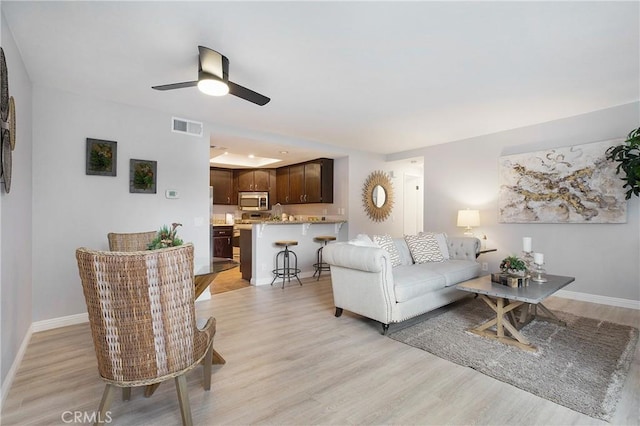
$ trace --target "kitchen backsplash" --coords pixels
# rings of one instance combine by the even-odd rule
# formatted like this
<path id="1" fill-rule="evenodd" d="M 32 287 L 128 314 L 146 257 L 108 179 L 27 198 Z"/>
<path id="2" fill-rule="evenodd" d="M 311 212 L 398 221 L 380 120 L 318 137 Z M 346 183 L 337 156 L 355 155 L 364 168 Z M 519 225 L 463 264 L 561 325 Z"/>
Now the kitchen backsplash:
<path id="1" fill-rule="evenodd" d="M 324 216 L 326 220 L 344 220 L 347 218 L 346 214 L 340 214 L 340 208 L 335 204 L 310 204 L 306 205 L 286 205 L 282 206 L 282 211 L 288 215 L 294 215 L 297 220 L 305 221 L 309 218 L 321 218 Z M 233 209 L 231 206 L 218 205 L 214 205 L 211 220 L 211 224 L 224 224 L 228 223 L 226 214 L 230 214 L 236 221 L 241 219 L 243 211 Z"/>

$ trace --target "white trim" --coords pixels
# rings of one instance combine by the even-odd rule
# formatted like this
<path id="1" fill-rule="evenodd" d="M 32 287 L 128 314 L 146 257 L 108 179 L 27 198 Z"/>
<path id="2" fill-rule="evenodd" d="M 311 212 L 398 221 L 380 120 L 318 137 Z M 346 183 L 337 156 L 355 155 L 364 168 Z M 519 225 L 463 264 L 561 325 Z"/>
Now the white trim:
<path id="1" fill-rule="evenodd" d="M 0 410 L 4 405 L 5 400 L 11 388 L 19 367 L 20 367 L 22 361 L 25 353 L 28 347 L 33 331 L 33 325 L 29 327 L 14 360 L 10 369 L 1 385 L 1 391 Z"/>
<path id="2" fill-rule="evenodd" d="M 640 301 L 628 299 L 617 298 L 592 294 L 562 290 L 552 294 L 558 297 L 588 302 L 631 309 L 640 310 Z"/>
<path id="3" fill-rule="evenodd" d="M 210 287 L 207 287 L 196 300 L 195 302 L 198 302 L 207 300 L 211 299 L 211 294 L 209 288 Z"/>
<path id="4" fill-rule="evenodd" d="M 39 321 L 32 323 L 32 328 L 33 332 L 37 332 L 44 331 L 61 327 L 83 323 L 88 322 L 88 313 L 84 313 L 78 314 L 55 318 L 52 319 Z"/>

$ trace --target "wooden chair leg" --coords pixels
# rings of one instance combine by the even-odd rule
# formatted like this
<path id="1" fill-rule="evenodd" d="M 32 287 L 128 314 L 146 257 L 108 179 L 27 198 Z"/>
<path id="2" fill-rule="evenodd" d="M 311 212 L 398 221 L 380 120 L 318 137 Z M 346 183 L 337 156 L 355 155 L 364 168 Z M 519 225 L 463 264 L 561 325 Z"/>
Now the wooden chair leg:
<path id="1" fill-rule="evenodd" d="M 122 388 L 122 400 L 125 401 L 129 401 L 131 397 L 131 388 L 129 387 L 126 387 Z"/>
<path id="2" fill-rule="evenodd" d="M 109 384 L 107 384 L 103 393 L 103 394 L 98 411 L 98 416 L 96 420 L 95 424 L 101 424 L 105 422 L 106 416 L 106 412 L 109 410 L 113 396 L 116 386 Z"/>
<path id="3" fill-rule="evenodd" d="M 190 406 L 187 389 L 186 375 L 183 374 L 175 378 L 175 382 L 180 408 L 182 418 L 182 422 L 184 426 L 192 426 L 193 422 L 192 421 Z"/>
<path id="4" fill-rule="evenodd" d="M 204 385 L 204 390 L 209 391 L 211 386 L 212 362 L 213 360 L 213 342 L 211 342 L 208 348 L 203 361 L 204 362 L 203 367 L 204 380 L 203 387 Z"/>
<path id="5" fill-rule="evenodd" d="M 145 388 L 144 395 L 147 399 L 148 398 L 153 395 L 153 394 L 158 387 L 159 387 L 160 383 L 154 383 L 156 384 L 148 385 Z"/>

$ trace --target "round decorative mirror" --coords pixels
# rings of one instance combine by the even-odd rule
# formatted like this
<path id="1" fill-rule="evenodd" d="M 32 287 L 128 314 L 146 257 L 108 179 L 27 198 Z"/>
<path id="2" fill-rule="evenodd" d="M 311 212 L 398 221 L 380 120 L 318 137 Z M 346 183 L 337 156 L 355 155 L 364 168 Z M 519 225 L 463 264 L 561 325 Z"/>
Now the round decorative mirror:
<path id="1" fill-rule="evenodd" d="M 393 190 L 390 179 L 387 174 L 381 171 L 374 171 L 369 176 L 365 182 L 363 189 L 363 202 L 367 215 L 374 221 L 380 222 L 386 220 L 390 213 L 393 205 Z"/>

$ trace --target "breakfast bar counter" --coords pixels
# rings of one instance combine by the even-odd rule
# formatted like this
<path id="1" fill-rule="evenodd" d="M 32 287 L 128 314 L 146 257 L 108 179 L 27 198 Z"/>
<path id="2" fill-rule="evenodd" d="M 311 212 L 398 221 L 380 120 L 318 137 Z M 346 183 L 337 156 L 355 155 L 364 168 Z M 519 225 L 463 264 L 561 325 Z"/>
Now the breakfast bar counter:
<path id="1" fill-rule="evenodd" d="M 297 254 L 298 267 L 301 271 L 299 275 L 301 278 L 313 276 L 315 270 L 313 266 L 316 261 L 316 253 L 321 244 L 313 239 L 319 236 L 335 236 L 337 241 L 346 241 L 348 237 L 348 227 L 346 221 L 327 220 L 329 221 L 293 221 L 289 222 L 275 221 L 264 221 L 247 224 L 236 224 L 235 228 L 240 230 L 240 238 L 241 268 L 244 279 L 250 279 L 251 285 L 269 285 L 273 279 L 272 271 L 275 267 L 275 255 L 282 249 L 273 244 L 279 240 L 293 240 L 299 243 L 291 249 Z"/>

